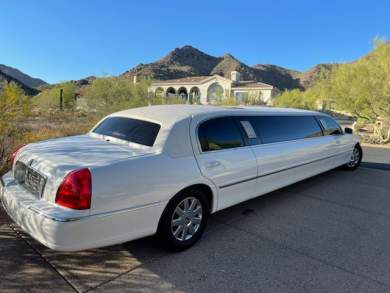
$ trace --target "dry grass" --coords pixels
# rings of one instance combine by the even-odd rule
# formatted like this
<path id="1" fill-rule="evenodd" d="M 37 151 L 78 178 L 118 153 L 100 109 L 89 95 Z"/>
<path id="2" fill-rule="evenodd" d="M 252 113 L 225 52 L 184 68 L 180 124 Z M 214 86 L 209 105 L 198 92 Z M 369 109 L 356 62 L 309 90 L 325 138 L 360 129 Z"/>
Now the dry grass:
<path id="1" fill-rule="evenodd" d="M 18 122 L 10 132 L 3 146 L 4 152 L 0 157 L 0 175 L 1 175 L 8 171 L 7 160 L 11 151 L 19 145 L 26 144 L 33 142 L 45 140 L 53 138 L 76 135 L 88 132 L 100 118 L 98 115 L 87 115 L 80 113 L 73 113 L 57 112 L 43 115 L 39 114 L 33 115 L 23 121 Z"/>

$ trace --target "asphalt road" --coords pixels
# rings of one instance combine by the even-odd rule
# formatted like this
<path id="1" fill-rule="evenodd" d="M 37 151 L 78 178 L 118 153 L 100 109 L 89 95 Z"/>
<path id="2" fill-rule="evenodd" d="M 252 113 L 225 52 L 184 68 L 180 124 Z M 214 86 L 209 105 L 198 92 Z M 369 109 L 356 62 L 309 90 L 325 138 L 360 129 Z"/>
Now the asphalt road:
<path id="1" fill-rule="evenodd" d="M 82 292 L 89 291 L 112 292 L 265 292 L 390 292 L 390 171 L 363 167 L 353 172 L 334 170 L 220 212 L 212 216 L 206 233 L 197 245 L 184 252 L 172 254 L 161 249 L 156 239 L 152 237 L 111 247 L 75 253 L 60 253 L 45 248 L 20 231 L 0 210 L 0 292 L 44 291 L 49 292 Z M 364 159 L 369 162 L 372 155 L 378 151 L 369 149 Z M 382 165 L 388 158 L 385 151 L 383 158 L 378 160 Z"/>
<path id="2" fill-rule="evenodd" d="M 369 147 L 365 146 L 363 148 L 363 161 L 362 166 L 386 170 L 390 170 L 390 148 Z"/>

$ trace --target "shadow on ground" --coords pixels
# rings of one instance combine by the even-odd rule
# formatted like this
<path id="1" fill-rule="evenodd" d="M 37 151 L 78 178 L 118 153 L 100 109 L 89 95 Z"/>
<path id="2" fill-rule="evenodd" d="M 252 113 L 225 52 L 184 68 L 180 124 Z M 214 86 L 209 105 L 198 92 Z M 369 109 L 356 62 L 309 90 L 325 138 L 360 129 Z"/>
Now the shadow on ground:
<path id="1" fill-rule="evenodd" d="M 369 162 L 362 162 L 361 165 L 363 167 L 371 168 L 375 169 L 388 170 L 390 171 L 390 165 L 389 163 L 385 163 Z"/>
<path id="2" fill-rule="evenodd" d="M 0 239 L 1 252 L 7 257 L 0 259 L 0 289 L 23 289 L 31 284 L 49 289 L 55 286 L 62 289 L 109 291 L 135 291 L 238 292 L 264 291 L 269 292 L 388 292 L 390 288 L 390 199 L 388 192 L 390 188 L 390 171 L 361 168 L 354 172 L 334 170 L 222 211 L 212 216 L 205 234 L 196 246 L 184 252 L 170 253 L 161 248 L 157 238 L 150 237 L 116 246 L 74 253 L 55 252 L 40 245 L 15 227 L 16 232 L 23 236 L 23 240 L 15 237 L 15 232 L 5 223 L 1 224 Z"/>

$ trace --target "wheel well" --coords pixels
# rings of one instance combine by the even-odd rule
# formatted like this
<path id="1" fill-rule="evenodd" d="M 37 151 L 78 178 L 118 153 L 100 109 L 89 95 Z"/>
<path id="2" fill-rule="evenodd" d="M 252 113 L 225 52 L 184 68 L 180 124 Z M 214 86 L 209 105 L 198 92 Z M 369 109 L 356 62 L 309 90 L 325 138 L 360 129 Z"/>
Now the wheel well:
<path id="1" fill-rule="evenodd" d="M 209 204 L 209 212 L 211 213 L 213 209 L 213 193 L 211 189 L 208 185 L 204 184 L 195 184 L 184 188 L 175 194 L 176 195 L 172 197 L 169 202 L 179 194 L 186 191 L 186 190 L 193 189 L 200 190 L 205 194 Z M 164 211 L 160 217 L 160 219 L 158 225 L 158 229 L 160 229 L 161 221 L 163 218 L 164 214 L 166 210 L 166 206 L 164 210 Z"/>
<path id="2" fill-rule="evenodd" d="M 360 160 L 364 159 L 363 158 L 363 150 L 360 144 L 360 142 L 359 142 L 355 144 L 357 145 L 356 146 L 360 149 L 361 159 Z"/>
<path id="3" fill-rule="evenodd" d="M 177 194 L 184 192 L 187 190 L 192 189 L 200 190 L 206 195 L 208 202 L 210 210 L 210 214 L 213 209 L 213 193 L 211 189 L 208 185 L 204 184 L 196 184 L 187 187 L 179 191 Z"/>
<path id="4" fill-rule="evenodd" d="M 360 144 L 360 142 L 357 142 L 354 147 L 355 149 L 357 147 L 360 151 L 363 156 L 363 150 Z"/>

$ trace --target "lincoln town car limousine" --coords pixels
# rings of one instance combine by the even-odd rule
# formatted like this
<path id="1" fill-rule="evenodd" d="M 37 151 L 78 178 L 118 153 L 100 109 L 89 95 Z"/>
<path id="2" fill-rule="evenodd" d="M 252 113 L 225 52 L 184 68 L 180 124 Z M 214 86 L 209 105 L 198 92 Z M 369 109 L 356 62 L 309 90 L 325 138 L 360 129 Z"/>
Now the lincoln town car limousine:
<path id="1" fill-rule="evenodd" d="M 13 220 L 35 239 L 52 249 L 66 251 L 73 251 L 121 243 L 157 233 L 162 244 L 175 250 L 187 249 L 201 237 L 210 214 L 255 197 L 337 167 L 352 171 L 360 165 L 362 152 L 358 139 L 349 128 L 343 129 L 329 116 L 319 112 L 261 107 L 228 107 L 171 105 L 138 108 L 115 113 L 104 118 L 87 134 L 29 144 L 17 149 L 10 157 L 10 171 L 2 178 L 0 186 L 0 197 L 5 210 Z"/>

